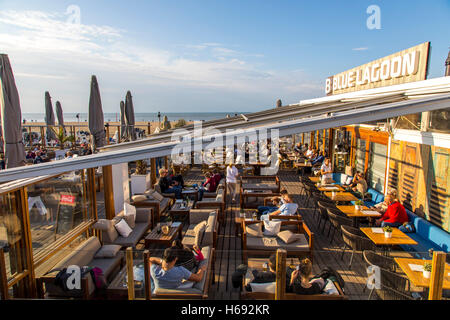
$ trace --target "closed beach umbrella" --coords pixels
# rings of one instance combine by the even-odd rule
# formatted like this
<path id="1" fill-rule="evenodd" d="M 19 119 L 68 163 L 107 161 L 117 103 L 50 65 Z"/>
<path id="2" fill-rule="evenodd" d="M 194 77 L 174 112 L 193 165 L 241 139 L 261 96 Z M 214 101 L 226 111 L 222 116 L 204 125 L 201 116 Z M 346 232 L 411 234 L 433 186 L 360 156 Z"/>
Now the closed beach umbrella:
<path id="1" fill-rule="evenodd" d="M 47 128 L 47 140 L 56 139 L 56 137 L 54 133 L 50 128 L 54 126 L 55 126 L 55 116 L 53 110 L 51 99 L 51 97 L 48 91 L 46 91 L 45 94 L 45 121 Z"/>
<path id="2" fill-rule="evenodd" d="M 91 81 L 91 87 L 89 103 L 89 120 L 88 118 L 89 126 L 89 130 L 93 137 L 93 144 L 94 150 L 105 145 L 104 117 L 102 109 L 102 104 L 97 80 L 95 75 L 93 75 Z"/>
<path id="3" fill-rule="evenodd" d="M 0 54 L 0 84 L 1 88 L 0 103 L 1 110 L 2 132 L 6 164 L 6 168 L 12 168 L 24 165 L 25 161 L 25 150 L 22 139 L 22 121 L 20 103 L 19 97 L 12 70 L 7 54 Z"/>
<path id="4" fill-rule="evenodd" d="M 63 126 L 64 127 L 63 111 L 61 105 L 61 104 L 58 100 L 56 103 L 56 113 L 58 121 L 59 126 Z"/>
<path id="5" fill-rule="evenodd" d="M 135 121 L 134 108 L 132 100 L 131 92 L 129 90 L 126 95 L 125 106 L 125 113 L 128 135 L 131 139 L 132 140 L 136 140 L 136 134 L 134 129 Z"/>
<path id="6" fill-rule="evenodd" d="M 126 127 L 125 110 L 125 105 L 124 101 L 121 101 L 120 104 L 120 119 L 121 125 L 120 129 L 121 133 L 121 137 L 122 139 L 126 139 L 128 135 L 127 132 Z"/>

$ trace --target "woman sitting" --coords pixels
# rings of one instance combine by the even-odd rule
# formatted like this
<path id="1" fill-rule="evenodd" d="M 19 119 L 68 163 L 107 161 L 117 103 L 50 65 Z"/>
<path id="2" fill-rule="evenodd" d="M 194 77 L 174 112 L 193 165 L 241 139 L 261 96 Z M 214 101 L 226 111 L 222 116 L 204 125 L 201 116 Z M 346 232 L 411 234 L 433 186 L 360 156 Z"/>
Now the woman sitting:
<path id="1" fill-rule="evenodd" d="M 260 218 L 261 221 L 266 220 L 270 220 L 270 216 L 274 217 L 279 216 L 294 216 L 296 213 L 298 208 L 298 204 L 293 202 L 293 200 L 290 195 L 286 193 L 281 196 L 281 199 L 282 197 L 284 203 L 276 210 L 272 212 L 269 211 L 269 210 L 263 213 Z"/>
<path id="2" fill-rule="evenodd" d="M 159 288 L 170 289 L 176 289 L 183 285 L 185 281 L 194 282 L 199 282 L 203 279 L 206 268 L 206 264 L 201 265 L 197 273 L 193 273 L 184 267 L 175 265 L 178 259 L 177 253 L 179 249 L 171 247 L 165 250 L 162 259 L 157 257 L 150 257 L 149 261 L 150 263 L 150 269 L 152 281 L 155 289 Z"/>
<path id="3" fill-rule="evenodd" d="M 308 258 L 304 258 L 300 263 L 296 270 L 291 273 L 290 280 L 288 285 L 286 291 L 290 293 L 294 293 L 304 295 L 320 294 L 325 286 L 325 280 L 320 277 L 312 279 L 312 263 Z"/>
<path id="4" fill-rule="evenodd" d="M 247 291 L 251 292 L 252 290 L 250 283 L 266 283 L 275 282 L 276 280 L 276 254 L 272 254 L 269 258 L 267 265 L 268 265 L 268 270 L 266 271 L 252 270 L 253 279 L 245 287 Z"/>

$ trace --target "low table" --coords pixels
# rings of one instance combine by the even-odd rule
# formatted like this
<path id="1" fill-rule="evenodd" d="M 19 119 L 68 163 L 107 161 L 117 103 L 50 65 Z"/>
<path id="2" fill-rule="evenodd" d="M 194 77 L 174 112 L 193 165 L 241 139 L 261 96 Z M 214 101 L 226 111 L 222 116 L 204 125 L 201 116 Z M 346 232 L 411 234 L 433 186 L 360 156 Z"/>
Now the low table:
<path id="1" fill-rule="evenodd" d="M 315 177 L 309 177 L 309 180 L 314 183 L 320 183 L 321 181 L 321 177 L 317 177 L 313 176 Z M 333 181 L 332 179 L 331 183 L 335 183 L 334 179 Z"/>
<path id="2" fill-rule="evenodd" d="M 278 196 L 281 194 L 277 193 L 273 193 L 272 191 L 268 190 L 249 190 L 247 189 L 240 193 L 240 208 L 245 209 L 247 204 L 246 199 L 253 197 L 258 198 L 263 197 L 269 197 Z M 258 204 L 258 202 L 255 203 Z"/>
<path id="3" fill-rule="evenodd" d="M 157 231 L 157 227 L 151 230 L 151 231 L 145 238 L 145 247 L 147 248 L 152 244 L 156 244 L 162 246 L 170 246 L 172 242 L 176 239 L 177 236 L 182 237 L 182 225 L 181 223 L 176 227 L 170 227 L 169 232 L 166 236 L 163 232 L 158 233 Z"/>
<path id="4" fill-rule="evenodd" d="M 183 222 L 184 221 L 185 221 L 187 217 L 187 221 L 189 224 L 189 216 L 190 210 L 193 208 L 193 204 L 192 203 L 183 208 L 181 203 L 177 203 L 175 202 L 168 212 L 168 213 L 171 217 L 173 221 L 175 221 L 174 217 L 175 215 L 179 215 L 184 216 Z"/>
<path id="5" fill-rule="evenodd" d="M 118 273 L 114 278 L 109 285 L 106 290 L 107 297 L 110 299 L 128 299 L 127 272 L 127 266 L 125 265 Z M 144 268 L 144 264 L 143 260 L 134 260 L 133 262 L 136 270 L 138 268 L 139 275 L 134 274 L 135 292 L 135 298 L 145 298 L 145 285 Z"/>
<path id="6" fill-rule="evenodd" d="M 187 188 L 182 190 L 182 195 L 185 196 L 189 196 L 187 197 L 193 196 L 194 200 L 194 201 L 198 201 L 198 190 L 194 188 Z"/>
<path id="7" fill-rule="evenodd" d="M 359 229 L 377 246 L 381 246 L 384 248 L 384 252 L 387 256 L 391 246 L 400 245 L 417 245 L 418 243 L 397 228 L 393 228 L 392 237 L 390 238 L 385 238 L 384 233 L 374 233 L 371 227 L 363 227 Z M 380 229 L 382 228 L 377 228 Z"/>
<path id="8" fill-rule="evenodd" d="M 243 223 L 246 219 L 250 219 L 253 220 L 253 212 L 247 211 L 248 212 L 244 212 L 244 217 L 241 217 L 239 212 L 235 218 L 235 235 L 237 236 L 241 234 L 242 228 L 242 221 Z"/>

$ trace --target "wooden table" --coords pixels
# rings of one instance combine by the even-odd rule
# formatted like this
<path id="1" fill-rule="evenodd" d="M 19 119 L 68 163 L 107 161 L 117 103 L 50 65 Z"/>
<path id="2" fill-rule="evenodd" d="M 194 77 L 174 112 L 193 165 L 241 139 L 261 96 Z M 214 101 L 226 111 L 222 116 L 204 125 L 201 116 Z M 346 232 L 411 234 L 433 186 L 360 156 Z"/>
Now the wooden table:
<path id="1" fill-rule="evenodd" d="M 187 188 L 182 190 L 182 195 L 185 196 L 192 196 L 194 197 L 194 201 L 198 201 L 198 190 L 194 188 Z"/>
<path id="2" fill-rule="evenodd" d="M 246 199 L 253 197 L 257 198 L 264 197 L 262 198 L 268 197 L 272 197 L 281 195 L 279 193 L 275 193 L 269 190 L 251 190 L 247 189 L 240 193 L 240 208 L 244 209 L 244 208 L 248 207 L 248 203 L 246 203 Z M 258 203 L 259 202 L 255 202 L 257 207 Z M 255 207 L 255 205 L 252 206 Z"/>
<path id="3" fill-rule="evenodd" d="M 397 263 L 415 287 L 429 288 L 430 280 L 423 277 L 423 273 L 420 271 L 413 271 L 409 266 L 409 264 L 423 265 L 425 262 L 432 263 L 432 260 L 415 259 L 407 258 L 394 258 L 396 263 Z M 445 266 L 444 276 L 443 289 L 450 289 L 450 266 L 447 262 Z"/>
<path id="4" fill-rule="evenodd" d="M 176 239 L 176 237 L 182 238 L 182 224 L 180 223 L 181 224 L 177 227 L 170 227 L 169 232 L 167 235 L 163 234 L 162 231 L 159 234 L 157 231 L 157 227 L 151 230 L 151 231 L 145 238 L 145 247 L 148 248 L 151 244 L 155 244 L 163 246 L 170 246 L 172 242 Z"/>
<path id="5" fill-rule="evenodd" d="M 184 221 L 185 221 L 187 216 L 187 221 L 189 224 L 189 215 L 190 211 L 193 207 L 193 203 L 191 203 L 185 207 L 183 208 L 181 207 L 182 203 L 179 203 L 175 202 L 168 212 L 171 217 L 173 221 L 175 221 L 174 216 L 176 215 L 180 215 L 184 216 L 183 222 Z"/>
<path id="6" fill-rule="evenodd" d="M 332 192 L 324 192 L 325 197 L 326 196 L 333 201 L 340 202 L 346 202 L 355 201 L 359 200 L 359 199 L 355 197 L 352 193 L 348 192 L 336 192 L 336 196 L 332 197 Z"/>
<path id="7" fill-rule="evenodd" d="M 128 299 L 127 273 L 127 266 L 125 265 L 118 273 L 107 287 L 106 292 L 108 299 Z M 145 298 L 145 278 L 143 281 L 139 281 L 135 280 L 135 294 L 137 298 Z M 143 260 L 134 260 L 133 264 L 139 268 L 143 268 L 144 263 Z"/>
<path id="8" fill-rule="evenodd" d="M 314 183 L 320 183 L 321 181 L 321 177 L 309 177 L 310 181 Z M 333 181 L 332 179 L 331 183 L 335 183 L 334 179 Z"/>
<path id="9" fill-rule="evenodd" d="M 361 211 L 363 211 L 367 210 L 374 211 L 365 206 L 362 207 L 362 210 L 355 210 L 355 205 L 340 205 L 335 207 L 338 209 L 348 216 L 348 217 L 353 219 L 354 225 L 356 228 L 358 225 L 358 218 L 369 218 L 370 220 L 381 217 L 381 213 L 373 214 L 365 214 Z"/>
<path id="10" fill-rule="evenodd" d="M 242 230 L 242 222 L 243 222 L 247 219 L 252 219 L 253 217 L 253 212 L 247 211 L 248 212 L 244 212 L 244 217 L 241 217 L 239 212 L 235 218 L 235 235 L 238 236 Z"/>
<path id="11" fill-rule="evenodd" d="M 325 185 L 327 186 L 323 186 L 317 187 L 318 190 L 322 192 L 332 192 L 331 188 L 336 189 L 333 191 L 340 192 L 344 192 L 345 190 L 342 186 L 338 185 Z"/>
<path id="12" fill-rule="evenodd" d="M 364 227 L 359 229 L 377 246 L 382 246 L 385 250 L 384 252 L 387 256 L 388 251 L 391 246 L 400 245 L 417 245 L 418 243 L 397 228 L 393 228 L 392 237 L 390 238 L 385 238 L 384 233 L 374 233 L 371 227 Z"/>

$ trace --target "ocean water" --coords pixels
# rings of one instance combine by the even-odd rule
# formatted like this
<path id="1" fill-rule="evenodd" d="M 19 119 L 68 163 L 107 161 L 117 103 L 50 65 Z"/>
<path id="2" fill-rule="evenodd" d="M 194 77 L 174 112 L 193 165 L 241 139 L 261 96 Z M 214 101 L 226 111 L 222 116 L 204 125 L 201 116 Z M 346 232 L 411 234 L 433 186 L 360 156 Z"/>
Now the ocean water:
<path id="1" fill-rule="evenodd" d="M 181 119 L 188 121 L 196 121 L 205 120 L 205 121 L 217 119 L 224 118 L 228 115 L 233 116 L 236 114 L 234 113 L 216 112 L 207 112 L 203 113 L 161 113 L 161 121 L 163 118 L 163 116 L 167 116 L 169 121 L 175 121 Z M 88 118 L 88 113 L 79 113 L 79 120 L 77 117 L 77 113 L 64 113 L 64 122 L 87 122 Z M 27 121 L 25 123 L 36 122 L 44 122 L 45 117 L 45 113 L 22 113 L 22 119 Z M 158 121 L 157 113 L 135 113 L 135 122 L 149 122 Z M 120 121 L 120 113 L 104 113 L 104 118 L 105 122 L 116 121 Z M 56 113 L 55 116 L 56 119 Z"/>

